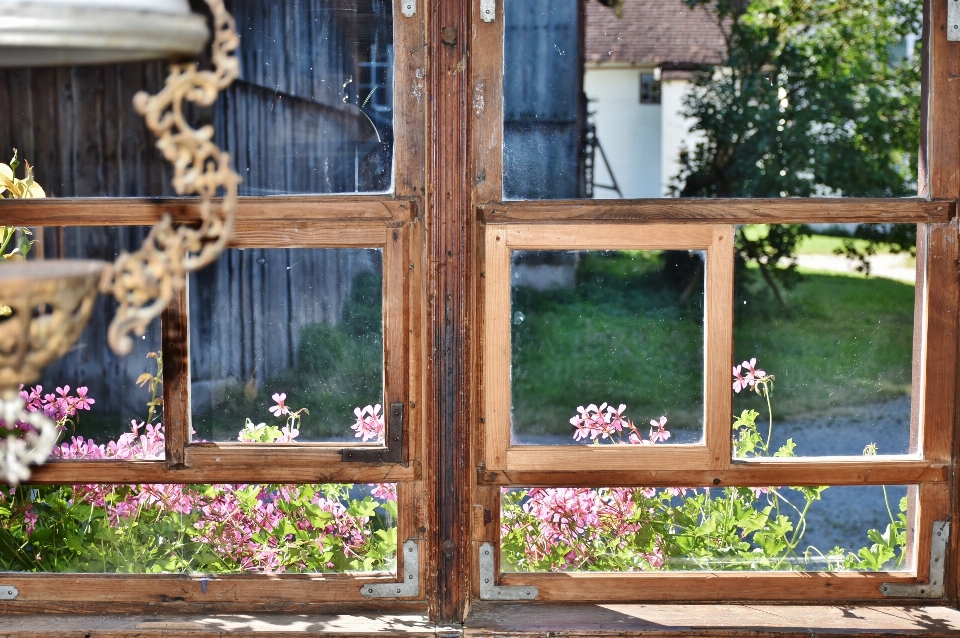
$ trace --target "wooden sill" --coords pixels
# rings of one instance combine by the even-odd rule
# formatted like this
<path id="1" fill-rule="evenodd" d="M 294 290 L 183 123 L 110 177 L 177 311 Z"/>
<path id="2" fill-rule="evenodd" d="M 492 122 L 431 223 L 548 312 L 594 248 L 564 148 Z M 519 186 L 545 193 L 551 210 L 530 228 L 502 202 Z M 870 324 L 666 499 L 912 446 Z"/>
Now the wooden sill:
<path id="1" fill-rule="evenodd" d="M 960 610 L 942 606 L 829 605 L 819 606 L 740 604 L 735 605 L 605 604 L 596 605 L 475 603 L 464 626 L 437 626 L 421 613 L 376 614 L 291 614 L 269 613 L 233 614 L 153 614 L 131 615 L 60 614 L 11 614 L 0 616 L 0 637 L 37 638 L 77 637 L 81 638 L 158 637 L 173 638 L 230 637 L 287 638 L 309 635 L 350 638 L 362 636 L 438 636 L 442 638 L 461 636 L 505 637 L 524 636 L 567 638 L 594 636 L 622 636 L 671 637 L 688 636 L 807 638 L 814 636 L 854 636 L 858 638 L 911 635 L 960 637 Z"/>

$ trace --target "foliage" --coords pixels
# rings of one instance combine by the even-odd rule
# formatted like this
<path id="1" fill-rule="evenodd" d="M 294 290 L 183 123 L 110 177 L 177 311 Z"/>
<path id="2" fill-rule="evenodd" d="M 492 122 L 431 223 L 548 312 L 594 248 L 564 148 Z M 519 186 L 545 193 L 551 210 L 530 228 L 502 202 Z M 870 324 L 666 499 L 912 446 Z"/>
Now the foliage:
<path id="1" fill-rule="evenodd" d="M 93 484 L 32 487 L 23 486 L 0 493 L 0 569 L 18 571 L 155 573 L 164 572 L 196 572 L 219 573 L 244 571 L 287 572 L 368 571 L 392 568 L 396 551 L 396 488 L 395 484 L 247 485 L 104 485 Z M 63 459 L 94 458 L 144 460 L 164 458 L 164 431 L 162 423 L 146 422 L 131 421 L 131 431 L 103 445 L 76 435 L 56 448 L 53 457 Z M 80 388 L 76 397 L 69 394 L 69 385 L 58 389 L 59 396 L 43 395 L 41 386 L 21 391 L 29 410 L 43 410 L 58 420 L 62 430 L 78 411 L 95 402 Z M 293 410 L 284 404 L 285 395 L 278 395 L 271 411 L 276 418 L 288 420 L 283 428 L 248 422 L 238 439 L 276 443 L 295 440 L 302 410 Z M 156 387 L 151 386 L 150 416 L 155 413 Z M 144 385 L 161 373 L 157 356 L 158 374 L 145 373 Z M 366 417 L 376 411 L 369 405 L 357 411 Z M 362 427 L 375 431 L 377 420 Z"/>
<path id="2" fill-rule="evenodd" d="M 802 486 L 798 487 L 656 488 L 536 488 L 528 490 L 503 489 L 501 515 L 501 558 L 508 567 L 520 571 L 590 570 L 595 571 L 723 570 L 877 570 L 903 568 L 906 545 L 906 499 L 901 500 L 899 516 L 894 517 L 887 503 L 890 522 L 884 533 L 871 529 L 867 535 L 872 544 L 850 552 L 837 547 L 825 551 L 803 543 L 809 510 L 820 499 L 827 486 Z M 752 389 L 766 399 L 771 420 L 765 436 L 757 427 L 757 411 L 744 410 L 733 424 L 735 456 L 742 458 L 793 457 L 795 447 L 792 439 L 773 453 L 770 448 L 773 421 L 770 400 L 774 378 L 758 368 L 754 358 L 733 368 L 735 392 Z M 665 417 L 651 421 L 647 438 L 625 414 L 626 405 L 614 408 L 605 404 L 577 408 L 579 413 L 570 419 L 576 440 L 588 440 L 594 445 L 652 445 L 669 440 Z M 876 453 L 876 446 L 870 446 L 865 453 Z"/>
<path id="3" fill-rule="evenodd" d="M 778 197 L 839 195 L 866 197 L 904 196 L 916 192 L 920 105 L 920 55 L 905 48 L 912 35 L 921 33 L 922 3 L 894 0 L 687 0 L 688 6 L 706 5 L 723 32 L 728 56 L 720 67 L 699 73 L 685 103 L 685 114 L 694 119 L 693 131 L 701 137 L 695 148 L 681 151 L 681 170 L 671 185 L 674 194 L 686 197 Z M 791 258 L 804 231 L 799 225 L 788 225 L 763 237 L 751 238 L 740 228 L 735 239 L 740 259 L 759 265 L 760 273 L 783 304 L 777 282 L 788 285 L 795 280 L 790 268 L 778 268 L 779 257 Z M 863 236 L 893 244 L 900 240 L 877 228 Z"/>
<path id="4" fill-rule="evenodd" d="M 46 196 L 43 190 L 34 180 L 33 169 L 25 159 L 25 176 L 22 180 L 16 177 L 16 172 L 20 165 L 17 149 L 13 149 L 14 153 L 9 165 L 0 163 L 0 198 L 41 198 Z M 0 262 L 24 260 L 35 242 L 29 239 L 32 234 L 29 228 L 5 226 L 0 225 Z M 0 304 L 0 318 L 8 316 L 13 312 L 9 306 Z"/>

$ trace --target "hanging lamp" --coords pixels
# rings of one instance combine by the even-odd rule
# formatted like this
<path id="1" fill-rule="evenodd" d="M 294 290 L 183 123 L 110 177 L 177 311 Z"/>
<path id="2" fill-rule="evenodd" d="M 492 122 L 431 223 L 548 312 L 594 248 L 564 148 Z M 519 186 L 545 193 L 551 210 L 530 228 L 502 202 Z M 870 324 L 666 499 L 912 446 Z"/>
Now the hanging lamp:
<path id="1" fill-rule="evenodd" d="M 199 195 L 200 224 L 175 225 L 167 213 L 154 225 L 139 251 L 122 254 L 112 263 L 89 260 L 42 260 L 0 265 L 0 306 L 9 309 L 0 319 L 0 417 L 10 433 L 0 443 L 0 479 L 13 485 L 30 478 L 29 464 L 40 464 L 50 456 L 59 434 L 55 423 L 41 412 L 28 412 L 17 388 L 37 381 L 44 366 L 64 355 L 79 336 L 88 319 L 97 292 L 113 295 L 120 304 L 108 331 L 108 343 L 117 354 L 128 355 L 134 346 L 130 334 L 142 335 L 184 285 L 187 274 L 215 261 L 232 235 L 240 177 L 232 170 L 229 156 L 212 143 L 213 127 L 192 128 L 183 115 L 184 101 L 207 107 L 240 74 L 236 51 L 239 41 L 233 20 L 221 0 L 206 0 L 212 14 L 211 69 L 200 70 L 196 62 L 172 63 L 164 88 L 156 95 L 138 92 L 132 104 L 158 139 L 156 146 L 174 167 L 173 188 L 179 196 Z M 208 37 L 206 17 L 191 13 L 186 0 L 0 0 L 0 66 L 104 63 L 159 58 L 182 59 L 199 53 Z"/>

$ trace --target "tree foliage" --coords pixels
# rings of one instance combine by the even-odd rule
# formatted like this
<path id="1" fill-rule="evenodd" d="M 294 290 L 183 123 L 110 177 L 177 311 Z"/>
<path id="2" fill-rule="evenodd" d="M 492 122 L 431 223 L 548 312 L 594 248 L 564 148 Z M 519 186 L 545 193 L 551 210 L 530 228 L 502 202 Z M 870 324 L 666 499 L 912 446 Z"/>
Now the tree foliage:
<path id="1" fill-rule="evenodd" d="M 918 44 L 906 49 L 921 31 L 922 4 L 906 0 L 686 0 L 689 7 L 704 5 L 714 16 L 726 39 L 727 59 L 719 67 L 699 72 L 685 103 L 686 114 L 695 121 L 696 146 L 681 153 L 681 172 L 674 178 L 673 193 L 685 197 L 794 197 L 829 196 L 892 197 L 915 194 L 919 137 L 920 74 Z M 804 233 L 798 229 L 786 232 L 792 240 L 774 247 L 738 232 L 737 245 L 741 259 L 758 263 L 756 255 L 777 252 L 789 257 Z M 783 269 L 770 270 L 781 279 Z"/>

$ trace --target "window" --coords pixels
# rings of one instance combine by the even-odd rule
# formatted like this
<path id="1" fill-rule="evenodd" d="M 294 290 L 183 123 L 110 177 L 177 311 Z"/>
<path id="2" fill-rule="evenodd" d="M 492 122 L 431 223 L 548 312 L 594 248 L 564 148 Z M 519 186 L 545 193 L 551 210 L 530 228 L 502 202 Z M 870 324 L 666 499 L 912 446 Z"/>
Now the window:
<path id="1" fill-rule="evenodd" d="M 49 497 L 72 508 L 79 490 L 113 507 L 96 512 L 106 531 L 128 505 L 189 495 L 180 517 L 198 517 L 220 499 L 317 523 L 294 530 L 272 526 L 253 548 L 227 548 L 224 510 L 183 534 L 150 534 L 151 555 L 139 560 L 83 550 L 93 527 L 78 518 L 61 570 L 4 562 L 2 580 L 20 592 L 0 609 L 22 612 L 410 614 L 440 623 L 497 621 L 505 635 L 534 633 L 517 615 L 556 621 L 574 604 L 697 603 L 896 605 L 957 604 L 955 436 L 960 308 L 956 208 L 960 156 L 955 109 L 960 62 L 943 36 L 946 4 L 930 2 L 923 27 L 925 79 L 917 197 L 877 190 L 856 198 L 813 191 L 821 176 L 799 176 L 797 192 L 781 197 L 778 169 L 762 191 L 719 197 L 665 197 L 681 163 L 664 163 L 667 135 L 640 119 L 655 111 L 679 121 L 677 86 L 700 69 L 660 60 L 595 59 L 579 46 L 591 35 L 590 17 L 615 10 L 595 0 L 497 1 L 488 22 L 476 2 L 406 3 L 261 3 L 233 3 L 246 48 L 243 79 L 197 120 L 211 123 L 245 178 L 234 238 L 215 265 L 194 275 L 132 357 L 119 364 L 89 344 L 50 368 L 42 384 L 88 385 L 110 422 L 81 418 L 84 437 L 117 439 L 153 388 L 162 400 L 163 440 L 143 424 L 129 441 L 138 458 L 92 453 L 80 442 L 40 468 L 17 494 L 16 509 Z M 0 104 L 48 104 L 57 126 L 20 107 L 0 130 L 0 149 L 17 146 L 55 198 L 0 203 L 4 223 L 41 229 L 44 254 L 105 254 L 131 243 L 166 210 L 182 221 L 196 216 L 194 201 L 170 196 L 166 171 L 132 113 L 121 110 L 132 90 L 163 83 L 159 65 L 0 72 Z M 832 258 L 855 270 L 857 263 L 832 251 L 864 246 L 843 224 L 884 232 L 895 223 L 916 235 L 915 261 L 886 260 L 906 279 L 824 275 L 789 289 L 763 279 L 764 254 L 748 263 L 736 253 L 772 235 L 808 232 L 801 225 L 817 225 L 816 246 L 798 254 L 798 266 Z M 586 199 L 587 104 L 602 74 L 622 78 L 604 94 L 638 117 L 615 136 L 596 128 L 619 199 Z M 278 563 L 278 546 L 317 547 L 317 528 L 359 501 L 367 509 L 353 527 L 330 532 L 330 555 Z M 891 531 L 858 510 L 837 527 L 837 512 L 866 501 L 889 509 Z M 625 0 L 623 22 L 641 43 L 649 34 L 631 11 L 661 3 Z M 387 441 L 350 428 L 380 405 Z M 358 562 L 343 538 L 378 538 L 371 560 Z M 640 141 L 629 174 L 619 173 L 614 144 Z M 715 66 L 713 40 L 703 41 L 701 65 Z M 744 543 L 737 552 L 717 552 L 717 537 Z M 890 164 L 898 189 L 912 160 Z M 267 410 L 308 408 L 290 423 Z M 526 534 L 569 504 L 571 516 Z M 525 59 L 552 64 L 554 75 L 537 74 Z M 771 434 L 764 384 L 773 376 Z M 835 174 L 857 177 L 856 163 Z M 388 439 L 403 425 L 400 448 Z"/>

